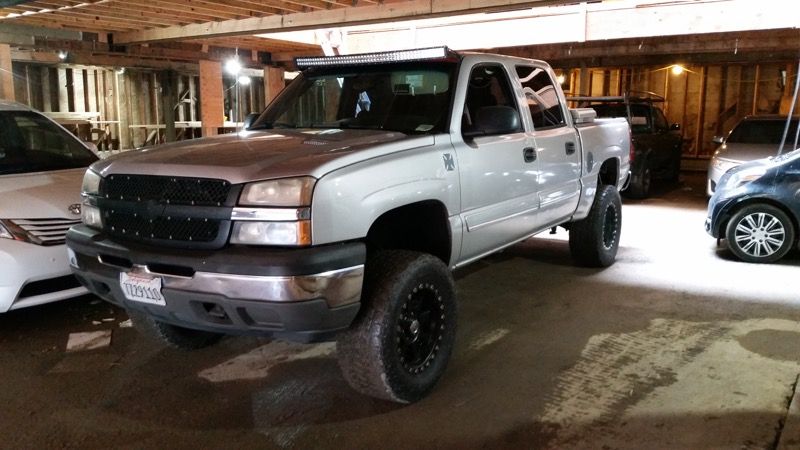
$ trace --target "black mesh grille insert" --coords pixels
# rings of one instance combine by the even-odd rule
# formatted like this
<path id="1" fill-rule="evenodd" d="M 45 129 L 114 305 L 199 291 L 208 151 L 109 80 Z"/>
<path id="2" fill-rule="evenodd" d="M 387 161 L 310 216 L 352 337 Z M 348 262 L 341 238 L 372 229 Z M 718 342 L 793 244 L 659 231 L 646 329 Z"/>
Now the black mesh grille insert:
<path id="1" fill-rule="evenodd" d="M 116 211 L 112 213 L 108 212 L 105 216 L 105 228 L 111 234 L 135 240 L 148 240 L 152 239 L 159 240 L 185 241 L 198 242 L 212 242 L 217 238 L 220 225 L 218 221 L 199 218 L 160 217 L 149 219 L 136 215 Z"/>
<path id="2" fill-rule="evenodd" d="M 109 235 L 126 240 L 158 245 L 181 247 L 217 248 L 224 245 L 230 228 L 230 210 L 235 202 L 238 192 L 228 181 L 215 179 L 141 175 L 113 174 L 104 179 L 100 187 L 100 198 L 98 202 L 103 217 L 104 229 Z"/>
<path id="3" fill-rule="evenodd" d="M 228 182 L 223 180 L 142 175 L 111 175 L 105 179 L 101 188 L 101 195 L 112 200 L 146 201 L 151 200 L 166 204 L 209 206 L 220 206 L 226 203 L 231 186 Z"/>

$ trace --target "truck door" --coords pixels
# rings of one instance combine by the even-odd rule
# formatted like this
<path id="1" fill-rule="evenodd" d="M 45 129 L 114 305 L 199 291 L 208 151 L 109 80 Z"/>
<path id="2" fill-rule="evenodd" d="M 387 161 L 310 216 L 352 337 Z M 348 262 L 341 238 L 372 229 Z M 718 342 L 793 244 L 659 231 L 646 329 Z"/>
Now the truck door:
<path id="1" fill-rule="evenodd" d="M 551 69 L 532 65 L 516 65 L 516 74 L 522 87 L 532 119 L 535 143 L 540 172 L 538 191 L 540 202 L 540 221 L 546 225 L 562 222 L 573 214 L 578 204 L 580 192 L 581 158 L 581 151 L 576 130 L 567 124 L 566 117 L 567 111 L 560 88 L 554 83 Z"/>
<path id="2" fill-rule="evenodd" d="M 462 219 L 465 225 L 460 262 L 466 262 L 530 234 L 539 204 L 537 192 L 538 180 L 538 163 L 533 140 L 520 116 L 519 103 L 515 95 L 505 66 L 499 63 L 481 63 L 462 71 L 459 86 L 467 86 L 465 94 L 455 108 L 455 114 L 461 113 L 460 127 L 461 138 L 454 136 L 453 141 L 460 169 Z"/>

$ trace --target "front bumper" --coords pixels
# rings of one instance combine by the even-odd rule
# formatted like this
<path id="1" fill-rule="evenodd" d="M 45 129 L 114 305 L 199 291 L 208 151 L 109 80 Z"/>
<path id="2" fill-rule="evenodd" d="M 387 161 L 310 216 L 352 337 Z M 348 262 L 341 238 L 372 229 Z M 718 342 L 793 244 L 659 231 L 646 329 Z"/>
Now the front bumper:
<path id="1" fill-rule="evenodd" d="M 67 245 L 75 254 L 75 265 L 72 269 L 80 281 L 93 293 L 124 308 L 142 312 L 164 322 L 183 327 L 229 334 L 250 334 L 274 336 L 289 340 L 308 342 L 328 339 L 336 332 L 349 326 L 359 309 L 366 251 L 364 244 L 354 243 L 299 249 L 282 249 L 251 247 L 229 247 L 218 250 L 166 250 L 132 245 L 122 245 L 109 239 L 102 232 L 80 225 L 70 230 L 67 236 Z M 128 300 L 121 289 L 120 276 L 122 272 L 161 278 L 165 306 Z"/>
<path id="2" fill-rule="evenodd" d="M 0 312 L 52 302 L 82 295 L 87 293 L 86 289 L 75 282 L 67 263 L 67 253 L 64 245 L 43 246 L 9 239 L 0 239 Z"/>

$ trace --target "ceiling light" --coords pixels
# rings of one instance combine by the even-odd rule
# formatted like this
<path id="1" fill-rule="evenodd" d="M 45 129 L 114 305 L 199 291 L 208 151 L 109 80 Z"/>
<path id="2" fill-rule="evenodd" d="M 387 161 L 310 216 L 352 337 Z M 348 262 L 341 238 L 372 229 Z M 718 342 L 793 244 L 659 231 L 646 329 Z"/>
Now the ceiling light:
<path id="1" fill-rule="evenodd" d="M 65 61 L 68 56 L 68 52 L 62 50 L 58 52 L 58 58 L 63 61 L 64 59 Z"/>
<path id="2" fill-rule="evenodd" d="M 559 74 L 558 76 L 557 74 L 557 82 L 560 84 L 564 84 L 566 80 L 566 78 L 563 74 Z"/>
<path id="3" fill-rule="evenodd" d="M 239 58 L 231 58 L 225 62 L 225 71 L 232 75 L 238 75 L 242 68 L 242 66 L 238 59 Z"/>
<path id="4" fill-rule="evenodd" d="M 246 86 L 250 85 L 251 81 L 251 78 L 248 76 L 243 76 L 245 75 L 238 77 L 238 83 L 241 85 Z"/>
<path id="5" fill-rule="evenodd" d="M 678 64 L 674 64 L 673 66 L 672 64 L 671 70 L 672 74 L 678 76 L 676 75 L 681 75 L 684 71 L 685 70 L 683 66 Z"/>

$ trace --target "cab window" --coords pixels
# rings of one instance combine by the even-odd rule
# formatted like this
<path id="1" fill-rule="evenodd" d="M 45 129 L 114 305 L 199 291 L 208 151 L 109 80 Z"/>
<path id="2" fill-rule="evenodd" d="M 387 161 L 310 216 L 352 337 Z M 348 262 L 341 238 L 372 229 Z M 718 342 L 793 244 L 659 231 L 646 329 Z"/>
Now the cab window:
<path id="1" fill-rule="evenodd" d="M 462 120 L 462 133 L 466 136 L 489 135 L 514 133 L 522 130 L 521 122 L 514 95 L 505 70 L 501 65 L 491 64 L 482 64 L 473 68 L 470 74 Z"/>
<path id="2" fill-rule="evenodd" d="M 565 125 L 565 120 L 562 105 L 558 97 L 558 91 L 547 71 L 541 68 L 526 66 L 516 66 L 516 71 L 523 89 L 535 129 L 544 129 L 557 127 Z"/>

